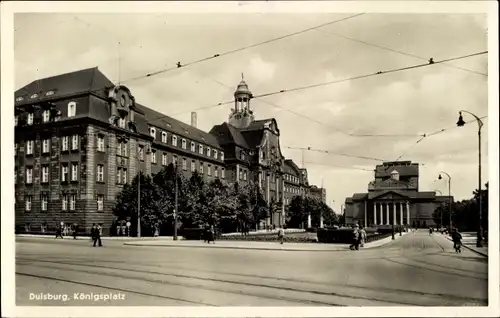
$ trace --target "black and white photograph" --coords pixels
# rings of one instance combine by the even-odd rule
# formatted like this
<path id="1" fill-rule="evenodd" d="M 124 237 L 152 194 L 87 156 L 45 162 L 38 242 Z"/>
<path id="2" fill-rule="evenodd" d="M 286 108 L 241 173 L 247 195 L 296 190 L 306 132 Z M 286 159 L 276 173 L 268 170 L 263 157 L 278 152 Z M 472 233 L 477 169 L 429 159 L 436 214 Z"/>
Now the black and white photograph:
<path id="1" fill-rule="evenodd" d="M 499 316 L 498 115 L 498 3 L 485 1 L 357 2 L 257 2 L 42 2 L 2 2 L 2 305 L 8 317 L 255 316 L 473 316 Z"/>

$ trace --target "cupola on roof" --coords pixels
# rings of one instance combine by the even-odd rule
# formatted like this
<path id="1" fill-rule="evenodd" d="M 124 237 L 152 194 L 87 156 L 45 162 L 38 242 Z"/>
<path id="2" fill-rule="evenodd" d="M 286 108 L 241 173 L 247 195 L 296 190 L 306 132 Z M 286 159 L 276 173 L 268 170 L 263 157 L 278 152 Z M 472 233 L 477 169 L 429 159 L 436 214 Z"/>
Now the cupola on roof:
<path id="1" fill-rule="evenodd" d="M 252 95 L 251 91 L 250 91 L 246 82 L 245 83 L 243 72 L 242 74 L 242 79 L 240 83 L 238 85 L 236 90 L 234 94 L 237 95 L 245 94 Z"/>

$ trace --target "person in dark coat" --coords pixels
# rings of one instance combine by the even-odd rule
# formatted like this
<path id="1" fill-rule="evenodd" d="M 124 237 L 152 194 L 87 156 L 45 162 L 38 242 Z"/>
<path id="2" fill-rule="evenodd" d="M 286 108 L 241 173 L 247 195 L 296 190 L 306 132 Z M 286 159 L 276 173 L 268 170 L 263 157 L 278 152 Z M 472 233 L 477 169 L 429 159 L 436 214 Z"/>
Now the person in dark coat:
<path id="1" fill-rule="evenodd" d="M 211 241 L 215 244 L 215 230 L 213 225 L 211 225 L 208 232 L 208 243 L 212 242 Z"/>
<path id="2" fill-rule="evenodd" d="M 56 238 L 61 237 L 62 240 L 63 238 L 62 231 L 62 227 L 58 227 L 56 230 L 56 237 L 54 238 L 58 239 Z"/>
<path id="3" fill-rule="evenodd" d="M 359 226 L 360 225 L 356 224 L 353 229 L 352 235 L 354 236 L 352 238 L 353 242 L 350 246 L 350 249 L 353 250 L 359 250 L 359 246 L 360 242 L 359 238 L 360 238 Z"/>
<path id="4" fill-rule="evenodd" d="M 457 253 L 461 253 L 461 249 L 462 241 L 461 243 L 462 236 L 455 227 L 452 231 L 452 239 L 454 243 L 454 248 L 456 252 Z"/>
<path id="5" fill-rule="evenodd" d="M 91 230 L 91 236 L 93 240 L 93 247 L 96 247 L 96 243 L 99 242 L 99 247 L 101 247 L 102 246 L 100 230 L 99 227 L 98 228 L 94 222 L 92 229 Z"/>

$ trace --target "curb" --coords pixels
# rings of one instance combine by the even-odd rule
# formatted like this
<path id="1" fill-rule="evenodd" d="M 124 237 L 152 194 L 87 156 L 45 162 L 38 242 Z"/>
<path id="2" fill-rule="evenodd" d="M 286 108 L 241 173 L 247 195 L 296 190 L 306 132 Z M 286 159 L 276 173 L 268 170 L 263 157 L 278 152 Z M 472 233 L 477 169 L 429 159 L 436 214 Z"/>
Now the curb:
<path id="1" fill-rule="evenodd" d="M 140 243 L 140 241 L 133 242 L 124 242 L 123 245 L 132 246 L 158 247 L 171 248 L 205 248 L 228 249 L 255 250 L 263 250 L 282 251 L 305 252 L 330 252 L 349 251 L 349 245 L 342 248 L 332 249 L 326 249 L 322 250 L 316 249 L 303 249 L 281 248 L 252 247 L 236 246 L 225 246 L 217 245 L 219 246 L 211 245 L 176 245 L 172 244 L 166 245 L 155 245 Z M 381 247 L 393 241 L 390 237 L 375 242 L 370 246 L 365 245 L 362 249 L 369 249 L 374 248 Z M 293 243 L 283 244 L 288 245 L 295 243 Z M 381 244 L 374 244 L 379 242 Z M 398 239 L 396 238 L 394 241 Z M 279 243 L 275 243 L 279 245 Z"/>
<path id="2" fill-rule="evenodd" d="M 103 236 L 102 235 L 101 240 L 106 241 L 113 241 L 138 242 L 151 239 L 151 237 L 144 238 L 130 237 L 113 237 Z M 20 234 L 16 234 L 15 237 L 33 238 L 44 239 L 51 239 L 56 240 L 56 238 L 52 235 L 42 235 Z M 77 235 L 76 240 L 91 240 L 91 236 L 78 236 Z M 71 236 L 65 236 L 63 240 L 69 240 L 73 241 L 75 239 Z M 170 240 L 169 237 L 162 237 L 161 241 L 162 240 L 166 241 Z M 57 238 L 57 240 L 62 240 L 59 238 Z"/>
<path id="3" fill-rule="evenodd" d="M 467 245 L 462 244 L 462 246 L 471 251 L 484 257 L 488 258 L 488 254 L 486 254 L 482 252 L 476 250 L 467 246 Z M 448 240 L 453 242 L 452 239 L 447 236 L 445 236 Z"/>

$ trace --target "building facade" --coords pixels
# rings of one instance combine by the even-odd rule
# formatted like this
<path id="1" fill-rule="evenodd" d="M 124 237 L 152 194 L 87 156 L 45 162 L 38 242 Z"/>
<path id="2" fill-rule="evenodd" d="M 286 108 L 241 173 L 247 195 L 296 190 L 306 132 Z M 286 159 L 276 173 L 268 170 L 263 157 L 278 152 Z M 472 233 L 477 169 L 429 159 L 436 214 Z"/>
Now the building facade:
<path id="1" fill-rule="evenodd" d="M 112 213 L 116 196 L 136 175 L 139 170 L 147 174 L 155 173 L 168 164 L 178 162 L 178 170 L 188 176 L 197 169 L 206 179 L 225 178 L 224 154 L 214 136 L 154 111 L 137 103 L 128 88 L 114 85 L 96 67 L 35 81 L 15 92 L 15 197 L 16 231 L 41 232 L 55 229 L 62 221 L 66 224 L 78 224 L 79 228 L 88 231 L 93 223 L 101 223 L 105 236 L 115 218 Z"/>
<path id="2" fill-rule="evenodd" d="M 352 197 L 346 198 L 345 205 L 345 219 L 346 224 L 352 224 L 357 223 L 365 226 L 388 227 L 392 226 L 392 224 L 410 226 L 418 228 L 432 226 L 436 225 L 433 219 L 432 215 L 436 208 L 445 202 L 453 201 L 453 197 L 443 196 L 436 196 L 436 192 L 424 191 L 419 191 L 419 165 L 410 161 L 396 161 L 394 162 L 385 162 L 381 165 L 377 165 L 375 171 L 375 180 L 369 183 L 367 193 L 355 193 Z"/>
<path id="3" fill-rule="evenodd" d="M 130 183 L 139 171 L 148 174 L 155 174 L 171 163 L 177 165 L 178 171 L 188 177 L 196 170 L 207 181 L 219 178 L 231 183 L 257 183 L 268 203 L 273 203 L 274 209 L 266 221 L 266 225 L 282 225 L 286 217 L 285 205 L 295 194 L 310 195 L 306 169 L 300 169 L 290 160 L 285 160 L 280 148 L 280 132 L 275 119 L 255 120 L 250 104 L 252 94 L 243 79 L 234 93 L 235 105 L 227 122 L 214 126 L 209 134 L 196 128 L 196 114 L 192 114 L 191 126 L 137 103 L 130 89 L 122 85 L 115 85 L 95 67 L 35 81 L 15 92 L 15 200 L 16 230 L 20 232 L 39 232 L 52 231 L 62 223 L 69 225 L 77 223 L 80 229 L 88 232 L 93 223 L 100 223 L 106 236 L 116 218 L 112 212 L 117 196 L 126 184 Z"/>

